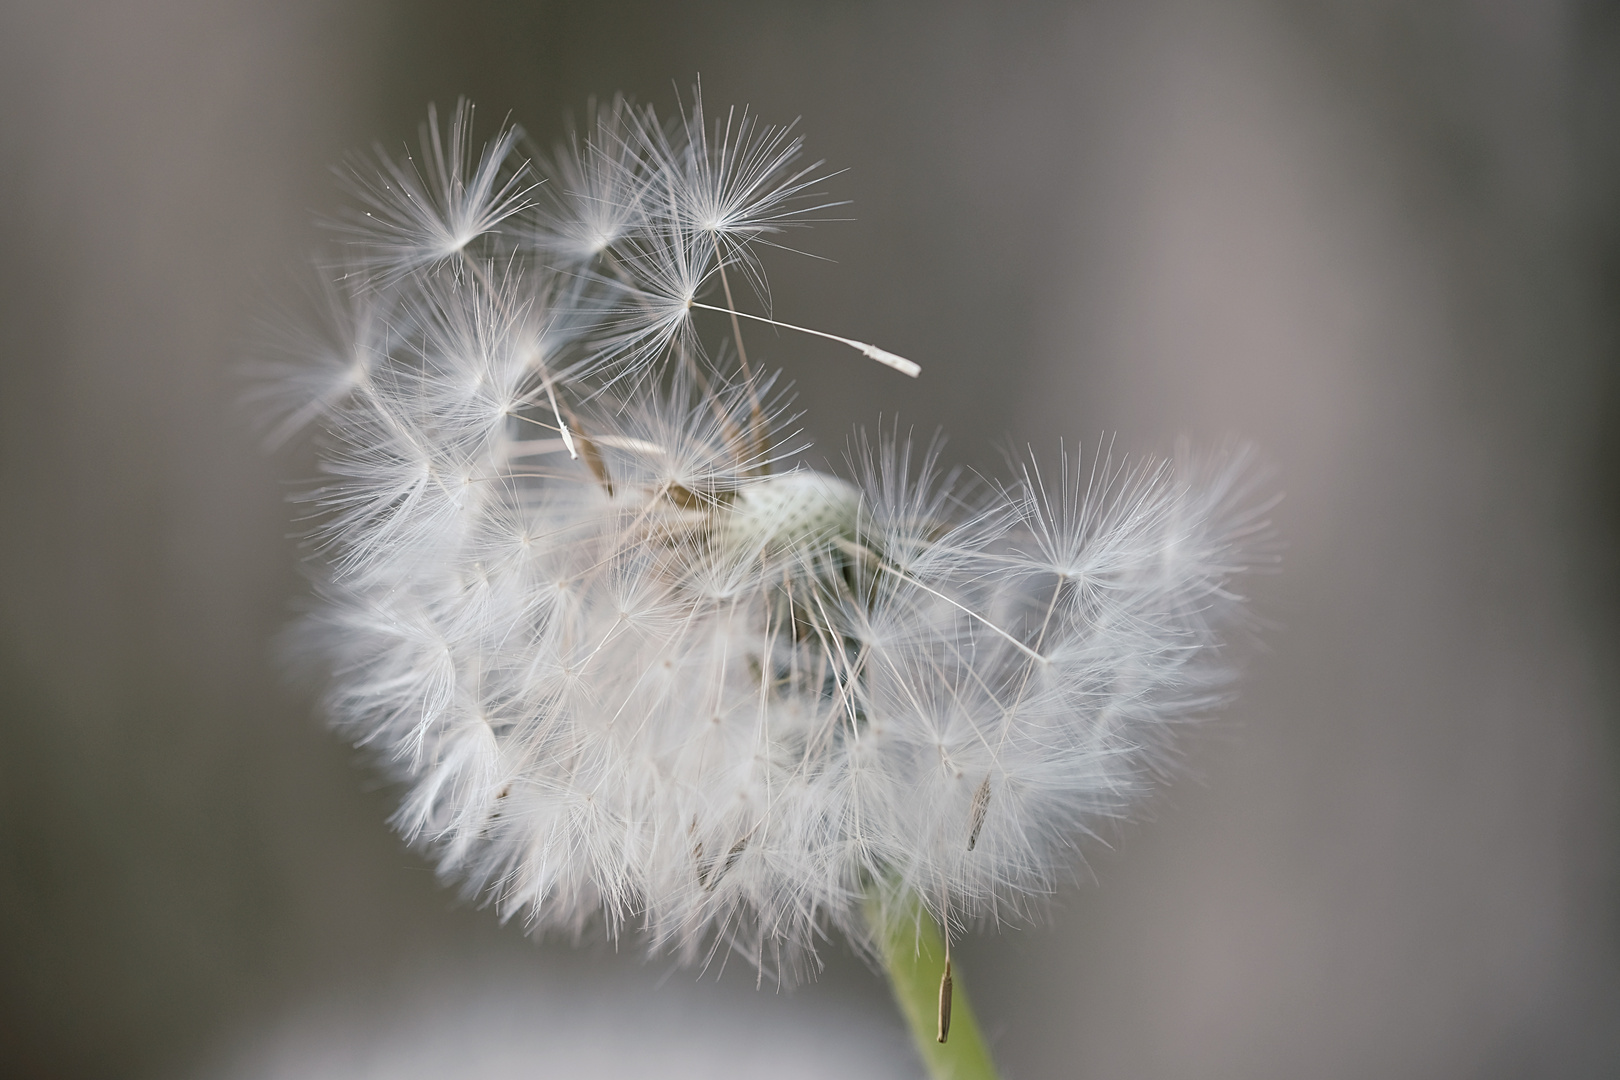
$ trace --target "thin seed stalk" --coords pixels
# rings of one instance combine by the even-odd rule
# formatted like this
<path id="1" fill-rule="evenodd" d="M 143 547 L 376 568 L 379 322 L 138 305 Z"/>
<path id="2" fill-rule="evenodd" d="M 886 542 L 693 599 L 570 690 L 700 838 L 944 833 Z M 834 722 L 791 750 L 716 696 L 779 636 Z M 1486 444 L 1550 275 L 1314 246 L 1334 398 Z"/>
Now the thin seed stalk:
<path id="1" fill-rule="evenodd" d="M 998 1076 L 961 983 L 960 974 L 953 970 L 948 998 L 948 1038 L 940 1042 L 942 1005 L 941 993 L 948 957 L 939 927 L 914 894 L 901 898 L 883 895 L 876 885 L 867 896 L 865 912 L 897 1003 L 906 1020 L 916 1047 L 932 1080 L 997 1080 Z"/>

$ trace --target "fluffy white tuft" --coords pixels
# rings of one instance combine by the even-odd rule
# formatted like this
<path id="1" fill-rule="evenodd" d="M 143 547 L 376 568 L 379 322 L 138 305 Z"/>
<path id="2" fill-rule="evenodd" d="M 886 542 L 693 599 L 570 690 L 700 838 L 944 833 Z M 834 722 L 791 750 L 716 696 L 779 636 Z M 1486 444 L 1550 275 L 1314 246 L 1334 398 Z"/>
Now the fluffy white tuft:
<path id="1" fill-rule="evenodd" d="M 318 418 L 326 436 L 314 538 L 325 558 L 320 604 L 300 638 L 331 672 L 325 707 L 340 730 L 378 755 L 407 787 L 395 825 L 436 857 L 441 872 L 535 929 L 633 928 L 687 959 L 730 945 L 767 969 L 790 970 L 831 926 L 863 941 L 862 897 L 874 889 L 916 893 L 950 923 L 1020 911 L 1074 870 L 1077 841 L 1103 820 L 1121 816 L 1169 761 L 1175 727 L 1220 705 L 1231 681 L 1218 636 L 1242 610 L 1233 583 L 1262 553 L 1268 532 L 1252 454 L 1243 448 L 1131 465 L 1073 455 L 1023 465 L 1013 483 L 967 489 L 899 436 L 856 443 L 847 478 L 783 465 L 799 453 L 769 378 L 734 363 L 692 321 L 734 267 L 765 293 L 756 246 L 802 216 L 812 170 L 798 167 L 799 138 L 730 113 L 710 127 L 699 103 L 674 125 L 618 98 L 550 159 L 551 185 L 510 160 L 516 132 L 505 129 L 474 160 L 468 108 L 458 108 L 446 141 L 430 113 L 422 163 L 389 161 L 356 182 L 366 209 L 334 290 L 333 332 L 310 342 L 302 367 L 277 361 L 276 436 Z"/>

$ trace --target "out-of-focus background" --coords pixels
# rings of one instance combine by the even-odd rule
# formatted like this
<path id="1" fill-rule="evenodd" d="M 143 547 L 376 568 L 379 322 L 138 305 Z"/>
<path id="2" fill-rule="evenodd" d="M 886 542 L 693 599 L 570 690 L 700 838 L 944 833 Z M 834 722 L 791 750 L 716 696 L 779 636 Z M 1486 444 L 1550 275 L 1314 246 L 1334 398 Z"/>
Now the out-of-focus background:
<path id="1" fill-rule="evenodd" d="M 12 0 L 0 8 L 0 1074 L 22 1077 L 916 1076 L 880 980 L 836 945 L 821 981 L 793 992 L 756 991 L 746 972 L 701 981 L 624 947 L 539 945 L 453 898 L 382 824 L 392 803 L 276 673 L 270 642 L 302 590 L 286 486 L 311 468 L 303 453 L 261 454 L 238 400 L 244 343 L 340 198 L 327 167 L 352 149 L 411 140 L 427 104 L 471 96 L 492 125 L 507 111 L 545 143 L 590 96 L 623 90 L 667 108 L 701 73 L 706 100 L 801 124 L 857 220 L 798 238 L 830 262 L 783 256 L 771 265 L 779 313 L 895 348 L 925 364 L 917 383 L 807 340 L 756 335 L 752 346 L 796 379 L 811 431 L 835 460 L 850 426 L 886 417 L 951 434 L 951 458 L 994 468 L 1006 443 L 1165 451 L 1177 436 L 1254 438 L 1280 469 L 1287 567 L 1254 589 L 1268 628 L 1237 706 L 1190 747 L 1194 773 L 1101 847 L 1042 924 L 971 938 L 959 961 L 1008 1077 L 1297 1078 L 1606 1077 L 1620 1072 L 1620 846 L 1615 669 L 1620 458 L 1620 19 L 1612 5 L 1551 0 L 1126 0 L 1074 3 L 391 3 L 375 0 Z"/>

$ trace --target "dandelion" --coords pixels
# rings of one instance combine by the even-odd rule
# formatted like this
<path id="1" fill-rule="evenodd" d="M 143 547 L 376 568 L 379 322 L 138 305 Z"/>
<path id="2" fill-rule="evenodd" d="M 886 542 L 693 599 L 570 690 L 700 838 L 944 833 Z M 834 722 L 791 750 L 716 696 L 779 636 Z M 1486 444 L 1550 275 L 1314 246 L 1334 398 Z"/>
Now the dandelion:
<path id="1" fill-rule="evenodd" d="M 442 875 L 534 930 L 638 932 L 655 948 L 701 963 L 733 950 L 780 979 L 813 966 L 815 943 L 834 930 L 883 961 L 935 1069 L 990 1069 L 950 967 L 949 940 L 975 921 L 1021 918 L 1073 872 L 1081 839 L 1127 811 L 1173 761 L 1176 729 L 1222 704 L 1231 683 L 1219 636 L 1242 616 L 1236 581 L 1264 555 L 1268 530 L 1253 454 L 1240 447 L 1131 463 L 1069 451 L 1023 463 L 1006 483 L 968 483 L 895 429 L 852 443 L 845 476 L 809 469 L 775 378 L 748 366 L 742 325 L 754 319 L 834 339 L 914 376 L 916 364 L 871 345 L 742 310 L 728 267 L 768 306 L 758 248 L 826 205 L 797 136 L 733 112 L 710 123 L 699 99 L 673 123 L 617 98 L 538 166 L 516 157 L 517 131 L 506 127 L 473 160 L 470 107 L 457 108 L 446 139 L 430 111 L 420 162 L 387 158 L 355 184 L 363 205 L 331 274 L 329 333 L 298 338 L 304 364 L 273 363 L 272 436 L 312 423 L 323 432 L 322 479 L 309 490 L 321 600 L 297 638 L 328 673 L 326 713 L 406 787 L 394 825 L 435 859 Z"/>

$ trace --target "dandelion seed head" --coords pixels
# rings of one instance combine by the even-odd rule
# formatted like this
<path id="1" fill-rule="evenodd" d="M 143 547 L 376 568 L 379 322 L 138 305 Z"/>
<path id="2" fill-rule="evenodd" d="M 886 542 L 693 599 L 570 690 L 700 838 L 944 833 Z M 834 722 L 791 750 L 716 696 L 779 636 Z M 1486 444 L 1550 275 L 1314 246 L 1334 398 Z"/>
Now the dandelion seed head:
<path id="1" fill-rule="evenodd" d="M 816 166 L 800 167 L 801 137 L 735 111 L 709 118 L 698 96 L 673 124 L 619 97 L 536 168 L 513 160 L 517 129 L 504 127 L 478 151 L 465 105 L 443 133 L 430 112 L 419 158 L 382 158 L 354 183 L 367 220 L 331 265 L 327 328 L 280 349 L 262 368 L 271 429 L 282 439 L 303 425 L 321 431 L 321 474 L 308 491 L 320 600 L 296 636 L 329 675 L 323 704 L 335 727 L 372 754 L 405 791 L 393 824 L 453 881 L 532 931 L 632 933 L 684 959 L 706 963 L 726 948 L 786 977 L 801 969 L 830 929 L 868 946 L 860 904 L 872 889 L 915 896 L 950 921 L 1018 917 L 1074 872 L 1078 842 L 1123 815 L 1174 761 L 1175 731 L 1225 702 L 1233 676 L 1219 643 L 1243 615 L 1238 580 L 1269 556 L 1263 474 L 1244 447 L 1130 463 L 1102 454 L 1029 458 L 1006 484 L 970 483 L 896 428 L 855 439 L 844 475 L 805 466 L 787 395 L 741 360 L 743 324 L 774 319 L 738 309 L 722 274 L 734 267 L 767 299 L 759 248 L 781 229 L 800 223 Z M 877 346 L 809 329 L 913 376 L 917 366 Z"/>

